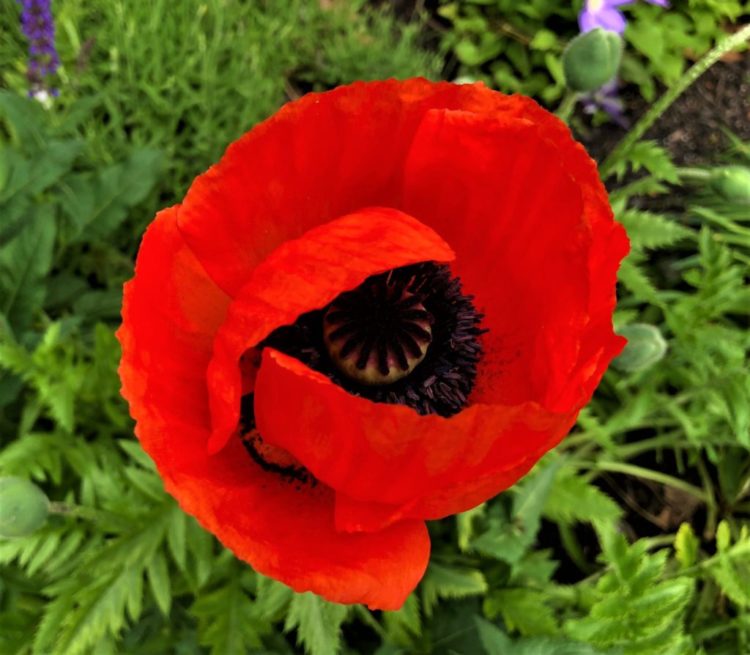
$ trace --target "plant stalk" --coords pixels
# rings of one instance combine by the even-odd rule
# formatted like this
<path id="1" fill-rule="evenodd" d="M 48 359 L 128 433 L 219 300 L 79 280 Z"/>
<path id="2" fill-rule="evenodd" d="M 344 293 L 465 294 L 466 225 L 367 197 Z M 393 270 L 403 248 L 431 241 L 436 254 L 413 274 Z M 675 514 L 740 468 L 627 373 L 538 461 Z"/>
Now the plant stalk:
<path id="1" fill-rule="evenodd" d="M 684 74 L 639 120 L 601 164 L 600 171 L 601 176 L 604 180 L 611 175 L 614 165 L 629 149 L 643 137 L 648 130 L 658 119 L 679 97 L 686 90 L 705 72 L 724 55 L 750 39 L 750 23 L 727 38 L 710 51 Z"/>

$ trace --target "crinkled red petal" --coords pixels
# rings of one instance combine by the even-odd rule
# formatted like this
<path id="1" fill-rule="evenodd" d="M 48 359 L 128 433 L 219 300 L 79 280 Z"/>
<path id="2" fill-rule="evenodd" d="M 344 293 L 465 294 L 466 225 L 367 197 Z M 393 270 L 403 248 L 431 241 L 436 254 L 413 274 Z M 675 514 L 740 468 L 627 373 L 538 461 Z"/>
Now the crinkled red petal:
<path id="1" fill-rule="evenodd" d="M 161 214 L 144 239 L 135 280 L 127 286 L 121 331 L 123 392 L 138 423 L 137 434 L 158 465 L 170 492 L 211 531 L 256 568 L 301 590 L 310 589 L 339 602 L 364 602 L 381 608 L 397 608 L 424 571 L 429 545 L 423 524 L 408 517 L 434 518 L 468 508 L 510 485 L 565 435 L 622 342 L 611 333 L 616 268 L 628 248 L 624 232 L 614 221 L 594 165 L 563 124 L 526 98 L 503 96 L 480 85 L 392 81 L 356 84 L 294 102 L 231 146 L 220 163 L 196 180 L 181 208 Z M 318 255 L 320 266 L 303 267 L 316 259 L 306 232 L 367 206 L 393 207 L 415 216 L 419 231 L 439 253 L 448 248 L 424 224 L 446 239 L 459 255 L 454 267 L 487 316 L 486 353 L 471 406 L 453 418 L 420 417 L 409 408 L 374 403 L 350 395 L 296 361 L 273 351 L 265 352 L 262 364 L 242 354 L 275 328 L 324 303 L 370 274 L 432 257 L 429 248 L 419 257 L 402 262 L 392 257 L 363 264 L 355 275 L 331 273 L 361 261 L 353 240 L 347 255 Z M 255 391 L 258 423 L 266 442 L 285 448 L 324 482 L 311 493 L 299 491 L 253 464 L 232 434 L 237 423 L 240 394 Z M 359 245 L 380 242 L 382 236 L 357 237 Z M 212 449 L 218 455 L 206 455 L 213 418 Z M 209 367 L 210 403 L 205 376 Z"/>
<path id="2" fill-rule="evenodd" d="M 405 516 L 434 518 L 465 509 L 510 486 L 570 429 L 581 406 L 586 403 L 608 363 L 623 345 L 610 326 L 617 265 L 628 248 L 623 230 L 613 221 L 605 193 L 585 152 L 574 144 L 568 132 L 559 132 L 559 121 L 545 113 L 534 115 L 533 102 L 527 112 L 482 116 L 466 111 L 428 110 L 418 128 L 406 163 L 402 204 L 433 227 L 458 251 L 454 269 L 486 315 L 485 355 L 471 406 L 454 418 L 420 417 L 407 408 L 378 405 L 354 398 L 295 363 L 280 359 L 261 370 L 256 391 L 256 415 L 265 438 L 293 454 L 320 478 L 338 490 L 337 524 L 344 529 L 372 529 Z M 282 415 L 274 399 L 283 389 L 286 406 L 296 408 Z M 373 520 L 366 519 L 364 505 L 369 504 Z M 478 459 L 467 466 L 466 452 Z M 296 438 L 305 429 L 305 440 Z"/>
<path id="3" fill-rule="evenodd" d="M 429 539 L 423 522 L 406 519 L 374 534 L 343 534 L 334 525 L 335 493 L 324 485 L 297 487 L 260 468 L 245 452 L 239 439 L 235 439 L 215 457 L 206 455 L 211 425 L 205 374 L 211 355 L 214 335 L 226 315 L 230 299 L 207 276 L 204 269 L 186 245 L 176 227 L 178 207 L 160 213 L 144 237 L 137 263 L 135 278 L 126 285 L 122 327 L 117 334 L 124 349 L 120 369 L 124 395 L 129 402 L 139 440 L 156 463 L 166 487 L 182 507 L 238 555 L 261 572 L 282 581 L 299 591 L 311 590 L 331 600 L 346 603 L 360 602 L 382 609 L 398 609 L 424 573 L 429 554 Z"/>
<path id="4" fill-rule="evenodd" d="M 472 402 L 515 403 L 532 400 L 560 413 L 586 404 L 605 367 L 622 346 L 622 340 L 613 334 L 611 323 L 617 265 L 627 251 L 627 240 L 621 227 L 614 222 L 605 191 L 590 159 L 557 119 L 526 100 L 527 110 L 519 117 L 504 117 L 443 110 L 428 111 L 416 135 L 406 165 L 403 206 L 415 217 L 430 216 L 428 224 L 445 238 L 457 253 L 454 269 L 485 315 L 485 352 Z"/>
<path id="5" fill-rule="evenodd" d="M 216 334 L 213 357 L 208 369 L 208 383 L 213 421 L 213 428 L 208 450 L 213 453 L 221 449 L 230 439 L 238 423 L 241 394 L 248 389 L 247 379 L 252 377 L 252 371 L 245 370 L 242 376 L 238 365 L 241 355 L 254 347 L 276 328 L 293 323 L 303 313 L 324 307 L 342 292 L 358 286 L 369 276 L 395 268 L 427 260 L 446 262 L 453 260 L 453 253 L 449 246 L 431 230 L 409 216 L 393 209 L 369 208 L 334 220 L 313 229 L 301 237 L 284 243 L 255 269 L 250 279 L 233 301 L 226 320 Z"/>
<path id="6" fill-rule="evenodd" d="M 399 509 L 389 520 L 403 516 L 438 517 L 472 506 L 463 500 L 462 485 L 466 485 L 469 500 L 476 505 L 475 480 L 489 476 L 508 485 L 517 479 L 516 471 L 554 446 L 570 428 L 577 412 L 555 414 L 530 401 L 516 406 L 475 404 L 449 419 L 435 415 L 422 416 L 404 405 L 377 403 L 350 394 L 298 360 L 271 349 L 265 349 L 255 387 L 255 416 L 259 431 L 266 441 L 289 452 L 322 481 L 350 499 L 395 506 Z M 387 506 L 373 509 L 376 514 L 389 514 Z M 444 499 L 451 511 L 441 509 L 437 499 Z M 454 489 L 455 496 L 445 498 L 444 489 Z M 423 507 L 430 513 L 419 514 Z"/>
<path id="7" fill-rule="evenodd" d="M 212 278 L 231 295 L 236 295 L 248 280 L 253 269 L 284 241 L 298 237 L 313 227 L 368 206 L 399 207 L 403 169 L 414 135 L 426 111 L 433 108 L 459 109 L 496 115 L 518 112 L 523 104 L 520 98 L 505 96 L 480 85 L 459 85 L 412 79 L 404 81 L 359 82 L 324 93 L 312 93 L 286 106 L 230 146 L 221 161 L 195 180 L 184 202 L 179 219 L 180 230 Z M 429 217 L 420 217 L 423 222 L 429 223 Z"/>

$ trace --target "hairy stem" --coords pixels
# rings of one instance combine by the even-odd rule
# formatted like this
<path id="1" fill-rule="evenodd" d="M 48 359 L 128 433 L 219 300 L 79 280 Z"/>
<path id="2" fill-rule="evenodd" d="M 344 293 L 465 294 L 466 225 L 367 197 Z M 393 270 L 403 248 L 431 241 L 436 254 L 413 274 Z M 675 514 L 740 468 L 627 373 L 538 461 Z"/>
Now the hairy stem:
<path id="1" fill-rule="evenodd" d="M 721 42 L 692 67 L 645 113 L 603 162 L 600 168 L 601 175 L 604 180 L 611 175 L 615 164 L 633 145 L 641 139 L 648 130 L 658 119 L 677 99 L 686 90 L 706 71 L 725 54 L 741 45 L 750 38 L 750 25 L 747 25 Z"/>
<path id="2" fill-rule="evenodd" d="M 603 471 L 626 474 L 660 483 L 680 490 L 701 500 L 703 503 L 710 504 L 712 500 L 708 494 L 700 488 L 672 476 L 635 465 L 626 463 L 602 461 L 592 463 L 590 467 L 597 471 Z"/>

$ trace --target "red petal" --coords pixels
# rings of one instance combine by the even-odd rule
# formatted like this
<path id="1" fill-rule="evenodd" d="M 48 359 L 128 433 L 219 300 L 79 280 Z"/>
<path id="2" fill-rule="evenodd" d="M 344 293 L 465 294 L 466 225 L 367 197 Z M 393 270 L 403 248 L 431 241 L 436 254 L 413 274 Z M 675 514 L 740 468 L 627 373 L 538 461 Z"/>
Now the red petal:
<path id="1" fill-rule="evenodd" d="M 622 348 L 622 340 L 614 336 L 611 325 L 617 266 L 628 249 L 624 230 L 615 222 L 595 166 L 580 145 L 573 141 L 565 125 L 531 101 L 518 98 L 525 111 L 509 117 L 482 116 L 467 112 L 433 110 L 427 113 L 415 137 L 407 163 L 403 206 L 413 216 L 430 218 L 428 222 L 457 251 L 454 268 L 486 317 L 485 353 L 472 401 L 512 403 L 534 400 L 553 411 L 563 412 L 586 403 L 612 357 Z"/>
<path id="2" fill-rule="evenodd" d="M 437 518 L 468 507 L 461 487 L 466 486 L 466 497 L 476 505 L 474 480 L 487 477 L 506 485 L 515 481 L 530 458 L 537 459 L 560 440 L 572 425 L 576 413 L 554 414 L 533 403 L 524 403 L 516 406 L 474 405 L 451 418 L 420 415 L 404 405 L 377 403 L 352 395 L 295 359 L 271 349 L 265 349 L 255 388 L 255 419 L 264 440 L 289 452 L 301 462 L 319 479 L 351 499 L 397 506 L 395 517 L 406 516 Z M 390 513 L 387 507 L 373 507 L 373 514 L 381 517 Z M 447 497 L 442 490 L 455 489 L 455 496 Z"/>
<path id="3" fill-rule="evenodd" d="M 481 116 L 468 112 L 429 110 L 420 125 L 407 161 L 403 205 L 446 237 L 458 253 L 454 268 L 486 314 L 485 356 L 471 406 L 453 418 L 420 417 L 408 408 L 373 404 L 345 393 L 321 376 L 279 354 L 265 358 L 256 387 L 256 420 L 266 440 L 290 452 L 337 491 L 337 525 L 343 529 L 372 530 L 404 516 L 434 518 L 470 507 L 512 484 L 567 432 L 622 341 L 612 334 L 611 317 L 617 264 L 627 248 L 622 230 L 613 220 L 604 191 L 589 158 L 557 120 L 521 99 L 508 106 L 528 110 Z"/>
<path id="4" fill-rule="evenodd" d="M 391 505 L 370 501 L 359 501 L 339 492 L 336 493 L 335 522 L 338 530 L 349 532 L 375 532 L 405 518 L 412 517 L 437 518 L 465 511 L 481 503 L 508 488 L 529 472 L 539 459 L 539 453 L 533 453 L 516 466 L 505 471 L 489 473 L 481 477 L 463 481 L 455 485 L 441 488 L 414 501 L 401 505 Z M 562 426 L 557 441 L 569 428 Z"/>
<path id="5" fill-rule="evenodd" d="M 209 446 L 210 452 L 217 452 L 228 442 L 237 426 L 243 383 L 238 365 L 241 355 L 261 341 L 277 327 L 293 323 L 299 315 L 324 306 L 342 292 L 357 286 L 371 275 L 425 260 L 448 262 L 454 257 L 451 249 L 431 230 L 409 216 L 393 209 L 369 208 L 335 220 L 311 230 L 299 239 L 285 242 L 255 269 L 250 279 L 233 301 L 226 321 L 217 333 L 213 358 L 207 372 L 213 422 L 213 430 Z"/>
<path id="6" fill-rule="evenodd" d="M 429 555 L 429 540 L 423 522 L 405 520 L 373 535 L 340 534 L 334 528 L 334 492 L 323 486 L 298 488 L 265 471 L 252 461 L 237 438 L 217 456 L 209 457 L 206 453 L 210 422 L 204 373 L 209 360 L 213 335 L 224 316 L 230 299 L 212 283 L 176 229 L 177 207 L 161 213 L 145 235 L 138 258 L 135 278 L 126 286 L 122 328 L 118 334 L 123 350 L 120 372 L 139 440 L 156 463 L 168 491 L 177 498 L 181 506 L 239 556 L 263 573 L 283 581 L 298 591 L 312 590 L 333 601 L 348 603 L 363 602 L 375 608 L 398 609 L 423 574 Z"/>
<path id="7" fill-rule="evenodd" d="M 324 93 L 312 93 L 286 106 L 231 145 L 220 162 L 195 180 L 185 200 L 179 220 L 180 230 L 213 279 L 232 296 L 239 292 L 253 270 L 268 254 L 286 240 L 298 237 L 312 227 L 368 206 L 399 206 L 403 167 L 413 136 L 426 110 L 437 107 L 495 113 L 517 110 L 518 100 L 489 90 L 482 85 L 458 85 L 413 79 L 404 81 L 360 82 Z"/>

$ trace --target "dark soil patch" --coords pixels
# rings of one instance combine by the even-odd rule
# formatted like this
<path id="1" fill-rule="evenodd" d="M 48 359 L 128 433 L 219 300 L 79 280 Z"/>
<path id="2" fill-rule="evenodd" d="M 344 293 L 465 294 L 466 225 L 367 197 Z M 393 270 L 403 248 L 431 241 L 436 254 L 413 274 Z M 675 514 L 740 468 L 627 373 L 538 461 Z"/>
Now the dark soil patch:
<path id="1" fill-rule="evenodd" d="M 734 57 L 734 62 L 719 62 L 698 79 L 667 111 L 647 133 L 646 138 L 655 140 L 668 149 L 676 164 L 689 166 L 715 163 L 718 157 L 726 151 L 727 139 L 722 130 L 727 129 L 744 140 L 750 140 L 750 51 Z M 602 160 L 628 131 L 618 126 L 610 123 L 595 128 L 581 129 L 577 136 L 584 144 L 595 159 Z M 639 95 L 636 87 L 626 87 L 622 92 L 626 115 L 634 122 L 651 106 Z"/>

